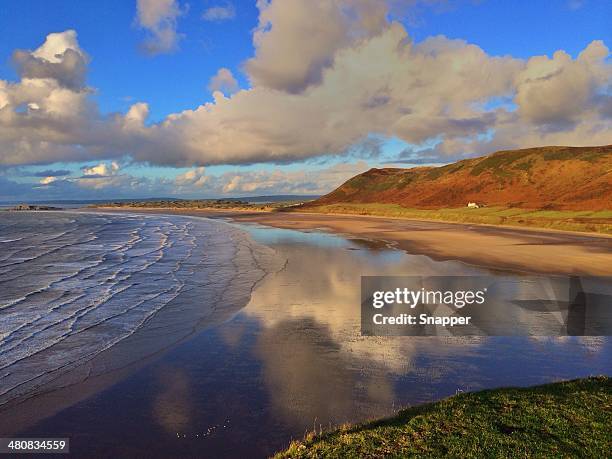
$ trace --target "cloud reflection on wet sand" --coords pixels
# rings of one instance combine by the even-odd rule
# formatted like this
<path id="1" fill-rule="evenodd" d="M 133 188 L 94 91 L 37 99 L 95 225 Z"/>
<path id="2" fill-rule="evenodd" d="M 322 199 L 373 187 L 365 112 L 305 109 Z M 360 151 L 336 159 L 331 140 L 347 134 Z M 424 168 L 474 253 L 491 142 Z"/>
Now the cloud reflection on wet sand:
<path id="1" fill-rule="evenodd" d="M 276 411 L 288 420 L 304 424 L 306 420 L 337 423 L 357 417 L 369 417 L 389 412 L 395 400 L 395 376 L 417 371 L 430 380 L 444 377 L 445 371 L 432 365 L 425 376 L 414 360 L 421 353 L 450 356 L 456 351 L 465 354 L 484 339 L 476 337 L 392 338 L 360 336 L 360 275 L 382 275 L 463 274 L 479 271 L 463 264 L 453 262 L 439 263 L 422 256 L 411 256 L 387 249 L 364 249 L 362 244 L 347 243 L 339 247 L 280 243 L 273 247 L 289 260 L 284 269 L 268 277 L 258 286 L 243 313 L 260 320 L 262 328 L 257 339 L 255 354 L 264 364 L 264 379 Z"/>

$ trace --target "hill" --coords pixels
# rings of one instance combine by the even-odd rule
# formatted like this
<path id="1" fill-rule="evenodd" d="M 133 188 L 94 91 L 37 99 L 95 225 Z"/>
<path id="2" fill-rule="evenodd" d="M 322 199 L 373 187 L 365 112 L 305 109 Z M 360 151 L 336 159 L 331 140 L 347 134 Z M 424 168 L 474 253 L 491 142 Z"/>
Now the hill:
<path id="1" fill-rule="evenodd" d="M 284 452 L 277 454 L 276 458 L 365 457 L 371 458 L 400 457 L 608 457 L 612 441 L 612 435 L 609 428 L 612 417 L 610 406 L 612 399 L 612 385 L 609 377 L 602 376 L 593 378 L 563 382 L 528 388 L 510 388 L 460 394 L 433 404 L 414 407 L 400 412 L 395 417 L 355 426 L 347 426 L 335 431 L 309 435 L 301 442 L 295 442 Z"/>
<path id="2" fill-rule="evenodd" d="M 612 210 L 612 145 L 591 147 L 569 147 L 555 146 L 496 152 L 488 156 L 464 160 L 440 167 L 419 167 L 408 169 L 393 168 L 373 169 L 352 178 L 332 192 L 303 206 L 305 210 L 321 206 L 340 204 L 393 204 L 412 209 L 433 209 L 465 207 L 469 201 L 493 207 L 553 210 Z"/>

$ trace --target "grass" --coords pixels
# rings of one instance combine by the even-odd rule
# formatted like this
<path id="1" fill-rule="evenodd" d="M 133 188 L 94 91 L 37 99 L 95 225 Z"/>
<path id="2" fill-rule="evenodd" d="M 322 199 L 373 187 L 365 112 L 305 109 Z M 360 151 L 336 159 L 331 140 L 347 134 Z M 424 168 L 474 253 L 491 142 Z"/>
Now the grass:
<path id="1" fill-rule="evenodd" d="M 293 200 L 287 201 L 279 201 L 260 203 L 253 203 L 237 200 L 212 199 L 194 200 L 188 200 L 179 199 L 175 200 L 165 200 L 157 201 L 153 200 L 141 201 L 131 201 L 111 202 L 92 205 L 91 207 L 142 208 L 148 208 L 171 209 L 175 210 L 182 209 L 213 210 L 227 210 L 272 211 L 302 203 L 302 201 Z"/>
<path id="2" fill-rule="evenodd" d="M 494 154 L 483 159 L 475 165 L 470 173 L 477 176 L 487 170 L 492 170 L 496 172 L 506 172 L 504 169 L 508 167 L 515 162 L 516 162 L 531 155 L 531 151 L 514 151 L 504 152 L 504 154 Z"/>
<path id="3" fill-rule="evenodd" d="M 508 388 L 461 394 L 430 404 L 407 409 L 390 418 L 353 426 L 346 426 L 334 431 L 309 435 L 302 441 L 292 443 L 286 451 L 277 454 L 275 458 L 346 458 L 415 457 L 499 458 L 514 457 L 609 457 L 612 446 L 612 378 L 603 376 L 525 388 Z"/>
<path id="4" fill-rule="evenodd" d="M 490 207 L 476 209 L 460 208 L 450 208 L 430 210 L 406 208 L 396 204 L 362 203 L 347 203 L 343 204 L 333 204 L 306 208 L 299 211 L 335 214 L 348 214 L 382 216 L 387 217 L 481 224 L 504 225 L 573 231 L 612 234 L 612 210 L 598 211 L 569 211 L 547 210 L 533 210 L 516 208 Z"/>
<path id="5" fill-rule="evenodd" d="M 366 215 L 400 218 L 465 223 L 504 225 L 608 234 L 612 234 L 612 210 L 600 211 L 576 211 L 532 210 L 516 208 L 488 207 L 478 209 L 450 208 L 431 210 L 406 208 L 396 204 L 364 203 L 355 203 L 333 204 L 320 206 L 294 207 L 298 203 L 294 201 L 283 201 L 267 203 L 249 203 L 238 201 L 214 200 L 178 200 L 176 201 L 143 201 L 108 203 L 107 207 L 140 208 L 157 208 L 219 210 L 282 211 L 291 211 L 312 212 L 330 214 L 343 214 Z"/>

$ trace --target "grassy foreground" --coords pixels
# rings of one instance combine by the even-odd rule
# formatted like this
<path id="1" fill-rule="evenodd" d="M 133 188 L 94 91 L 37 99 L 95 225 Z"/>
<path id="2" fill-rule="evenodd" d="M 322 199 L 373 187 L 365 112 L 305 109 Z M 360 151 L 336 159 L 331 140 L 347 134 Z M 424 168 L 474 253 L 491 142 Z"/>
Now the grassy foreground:
<path id="1" fill-rule="evenodd" d="M 516 208 L 486 207 L 477 209 L 459 208 L 437 209 L 433 210 L 423 209 L 409 209 L 396 204 L 362 203 L 357 204 L 349 203 L 334 204 L 306 207 L 299 211 L 333 214 L 343 214 L 366 215 L 465 223 L 519 226 L 570 231 L 593 232 L 605 234 L 612 234 L 612 210 L 599 211 L 537 210 L 532 210 Z"/>
<path id="2" fill-rule="evenodd" d="M 358 457 L 362 458 L 401 457 L 608 457 L 612 448 L 612 378 L 602 376 L 525 388 L 508 388 L 460 394 L 438 402 L 401 411 L 394 417 L 361 425 L 344 427 L 336 431 L 310 436 L 301 442 L 293 442 L 287 450 L 276 455 L 277 458 Z"/>

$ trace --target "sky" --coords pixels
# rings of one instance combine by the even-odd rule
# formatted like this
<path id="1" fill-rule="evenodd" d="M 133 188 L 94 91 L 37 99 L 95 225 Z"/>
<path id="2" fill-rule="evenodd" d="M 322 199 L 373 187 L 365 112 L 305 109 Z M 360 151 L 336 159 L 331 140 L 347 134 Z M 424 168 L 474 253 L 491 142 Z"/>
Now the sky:
<path id="1" fill-rule="evenodd" d="M 373 167 L 436 165 L 504 149 L 548 145 L 612 145 L 612 63 L 609 50 L 612 42 L 612 3 L 601 0 L 538 0 L 513 2 L 489 0 L 112 0 L 97 2 L 38 0 L 3 0 L 0 10 L 0 200 L 103 199 L 171 196 L 191 198 L 285 194 L 324 194 L 354 175 Z"/>

